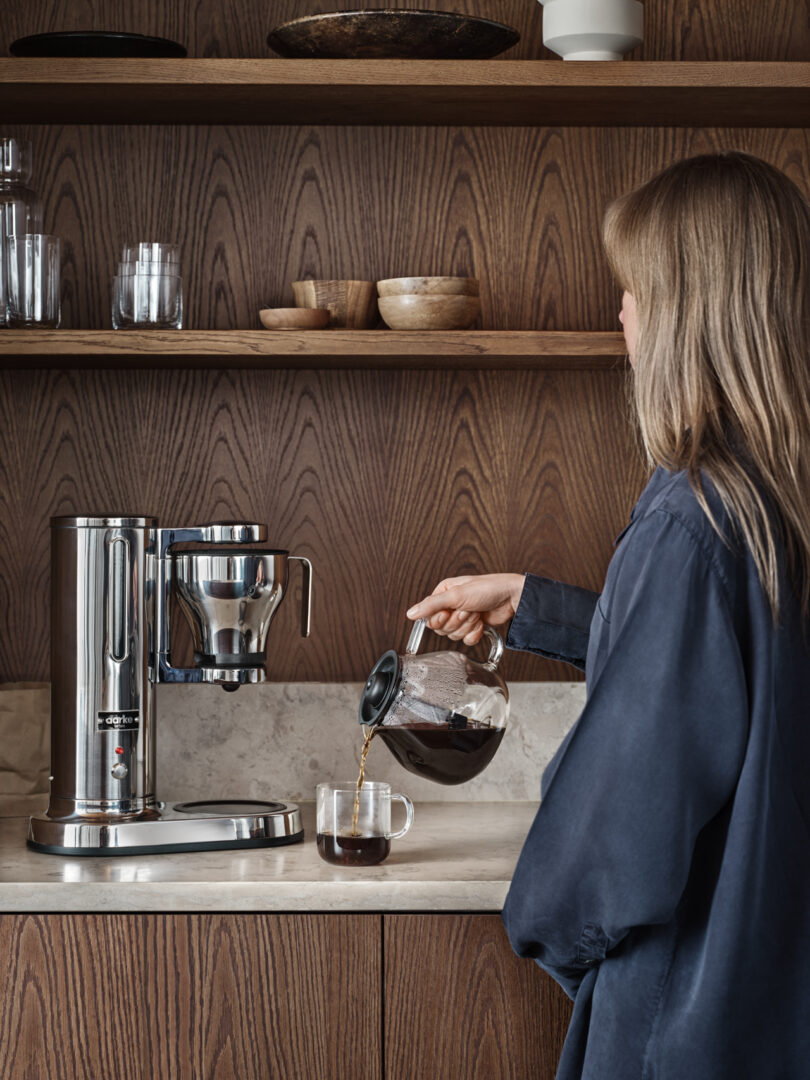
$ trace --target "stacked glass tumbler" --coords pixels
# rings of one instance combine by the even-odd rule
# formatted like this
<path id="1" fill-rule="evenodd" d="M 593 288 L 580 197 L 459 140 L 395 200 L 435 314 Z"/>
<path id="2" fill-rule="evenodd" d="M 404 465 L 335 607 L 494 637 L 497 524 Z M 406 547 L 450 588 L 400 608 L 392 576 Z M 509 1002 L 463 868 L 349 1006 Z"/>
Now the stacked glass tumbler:
<path id="1" fill-rule="evenodd" d="M 118 275 L 113 278 L 112 323 L 114 329 L 181 329 L 183 324 L 182 282 L 180 274 L 179 245 L 150 242 L 141 242 L 124 246 L 122 259 L 118 266 Z"/>
<path id="2" fill-rule="evenodd" d="M 60 242 L 58 238 L 38 232 L 42 224 L 42 204 L 36 193 L 27 186 L 31 173 L 32 158 L 31 143 L 11 138 L 0 138 L 0 326 L 19 327 L 58 327 L 60 320 Z"/>

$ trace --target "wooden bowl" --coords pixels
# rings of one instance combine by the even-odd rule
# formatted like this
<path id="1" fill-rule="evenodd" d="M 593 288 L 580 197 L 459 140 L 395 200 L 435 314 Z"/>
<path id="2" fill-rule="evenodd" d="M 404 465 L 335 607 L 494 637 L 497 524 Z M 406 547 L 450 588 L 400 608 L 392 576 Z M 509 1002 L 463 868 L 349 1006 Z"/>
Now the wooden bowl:
<path id="1" fill-rule="evenodd" d="M 393 330 L 458 330 L 467 329 L 474 323 L 480 312 L 480 297 L 457 295 L 417 295 L 382 296 L 379 300 L 380 312 L 385 322 Z"/>
<path id="2" fill-rule="evenodd" d="M 454 277 L 405 277 L 388 279 L 377 282 L 377 290 L 380 297 L 399 295 L 456 295 L 479 296 L 479 280 L 474 278 Z"/>
<path id="3" fill-rule="evenodd" d="M 271 330 L 291 329 L 312 330 L 324 329 L 329 323 L 330 313 L 325 309 L 279 308 L 260 309 L 259 316 L 264 328 Z"/>
<path id="4" fill-rule="evenodd" d="M 288 58 L 409 59 L 489 59 L 505 51 L 520 40 L 520 34 L 509 26 L 487 19 L 447 12 L 404 10 L 356 10 L 305 16 L 279 26 L 268 35 L 268 45 L 280 55 Z"/>
<path id="5" fill-rule="evenodd" d="M 291 283 L 297 308 L 318 309 L 328 309 L 330 316 L 329 326 L 333 328 L 372 329 L 377 323 L 376 283 L 368 281 L 342 280 L 310 280 Z"/>

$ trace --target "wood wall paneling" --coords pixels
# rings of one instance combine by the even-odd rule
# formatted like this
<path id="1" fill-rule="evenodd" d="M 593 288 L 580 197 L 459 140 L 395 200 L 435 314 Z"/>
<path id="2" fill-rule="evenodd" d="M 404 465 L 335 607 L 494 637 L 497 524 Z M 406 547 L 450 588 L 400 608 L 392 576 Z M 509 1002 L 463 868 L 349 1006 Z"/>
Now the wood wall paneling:
<path id="1" fill-rule="evenodd" d="M 616 536 L 643 483 L 620 372 L 253 372 L 223 371 L 4 372 L 0 380 L 0 525 L 4 554 L 0 572 L 3 636 L 0 679 L 48 678 L 48 519 L 52 514 L 97 511 L 154 513 L 167 523 L 245 515 L 269 521 L 272 542 L 312 557 L 316 576 L 313 638 L 298 639 L 296 599 L 282 606 L 271 633 L 271 678 L 308 680 L 362 679 L 381 650 L 405 642 L 404 609 L 451 573 L 527 569 L 598 589 Z M 483 325 L 497 329 L 614 330 L 619 296 L 599 248 L 599 223 L 606 201 L 676 158 L 735 145 L 774 161 L 808 191 L 807 130 L 244 128 L 66 128 L 28 128 L 36 147 L 35 183 L 44 194 L 46 225 L 65 239 L 65 326 L 108 326 L 109 280 L 119 245 L 134 235 L 182 239 L 190 324 L 203 329 L 254 327 L 260 304 L 290 302 L 289 282 L 300 275 L 377 277 L 411 272 L 477 274 L 482 279 Z M 571 678 L 570 668 L 510 654 L 506 678 Z"/>
<path id="2" fill-rule="evenodd" d="M 808 193 L 810 172 L 807 129 L 531 128 L 173 127 L 55 126 L 11 127 L 7 133 L 33 139 L 35 187 L 43 196 L 45 228 L 63 238 L 63 328 L 109 328 L 112 279 L 123 243 L 136 237 L 175 240 L 182 244 L 186 326 L 197 329 L 259 328 L 260 307 L 293 304 L 290 282 L 305 276 L 379 278 L 415 273 L 477 275 L 482 281 L 482 327 L 498 330 L 617 330 L 618 293 L 601 250 L 600 225 L 606 203 L 673 161 L 708 149 L 743 148 L 785 169 Z"/>
<path id="3" fill-rule="evenodd" d="M 270 675 L 277 680 L 362 680 L 381 651 L 406 642 L 405 609 L 446 575 L 523 568 L 598 588 L 612 545 L 644 476 L 624 416 L 624 376 L 619 372 L 193 372 L 153 371 L 4 372 L 0 377 L 0 541 L 6 556 L 0 565 L 0 614 L 4 643 L 0 679 L 48 678 L 49 664 L 49 518 L 57 514 L 87 512 L 151 513 L 165 524 L 246 517 L 269 522 L 271 543 L 312 558 L 315 576 L 312 638 L 298 637 L 298 576 L 270 631 Z M 507 678 L 570 678 L 571 670 L 527 655 L 509 654 Z"/>
<path id="4" fill-rule="evenodd" d="M 499 916 L 385 915 L 385 1021 L 386 1075 L 393 1080 L 423 1080 L 428 1077 L 442 1077 L 448 1080 L 553 1080 L 571 1013 L 571 1004 L 562 990 L 532 962 L 513 955 Z"/>
<path id="5" fill-rule="evenodd" d="M 119 0 L 31 0 L 23 5 L 19 0 L 1 0 L 0 25 L 3 30 L 2 48 L 21 35 L 53 30 L 88 29 L 121 30 L 162 35 L 181 41 L 193 56 L 273 57 L 266 43 L 267 33 L 275 26 L 290 19 L 317 12 L 353 9 L 356 4 L 338 0 L 276 0 L 270 6 L 263 0 L 138 0 L 136 4 Z M 649 60 L 804 60 L 810 52 L 810 23 L 805 6 L 795 0 L 770 0 L 766 3 L 741 3 L 737 0 L 645 0 L 645 44 L 631 55 L 635 58 Z M 516 59 L 553 57 L 542 45 L 542 8 L 538 3 L 520 0 L 456 0 L 445 8 L 500 20 L 520 30 L 523 39 L 503 56 Z M 430 9 L 436 0 L 397 0 L 397 7 Z M 390 6 L 373 1 L 368 7 Z"/>
<path id="6" fill-rule="evenodd" d="M 326 1080 L 381 1080 L 381 945 L 379 916 L 257 915 L 0 915 L 0 962 L 5 990 L 0 1015 L 0 1079 L 5 1080 L 147 1080 L 157 1077 L 182 1080 L 288 1080 L 292 1077 L 317 1077 Z"/>

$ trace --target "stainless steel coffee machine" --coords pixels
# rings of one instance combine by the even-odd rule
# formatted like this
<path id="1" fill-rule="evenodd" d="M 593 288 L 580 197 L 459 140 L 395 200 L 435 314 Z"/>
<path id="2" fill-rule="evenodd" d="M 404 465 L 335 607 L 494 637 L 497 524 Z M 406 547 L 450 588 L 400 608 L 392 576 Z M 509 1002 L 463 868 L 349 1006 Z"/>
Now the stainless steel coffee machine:
<path id="1" fill-rule="evenodd" d="M 235 549 L 233 545 L 266 542 L 265 525 L 217 522 L 194 528 L 158 528 L 156 519 L 144 517 L 60 517 L 51 520 L 52 609 L 51 614 L 51 785 L 48 811 L 30 820 L 28 845 L 48 853 L 87 855 L 131 854 L 287 844 L 304 838 L 299 809 L 293 803 L 235 800 L 170 804 L 155 797 L 156 718 L 155 689 L 157 683 L 212 683 L 233 691 L 243 684 L 265 681 L 267 628 L 287 589 L 289 561 L 301 561 L 304 570 L 302 636 L 310 635 L 311 565 L 308 560 L 279 550 Z M 171 658 L 171 615 L 173 595 L 190 623 L 195 650 L 193 668 L 174 667 Z M 204 550 L 174 550 L 179 544 L 205 546 Z"/>

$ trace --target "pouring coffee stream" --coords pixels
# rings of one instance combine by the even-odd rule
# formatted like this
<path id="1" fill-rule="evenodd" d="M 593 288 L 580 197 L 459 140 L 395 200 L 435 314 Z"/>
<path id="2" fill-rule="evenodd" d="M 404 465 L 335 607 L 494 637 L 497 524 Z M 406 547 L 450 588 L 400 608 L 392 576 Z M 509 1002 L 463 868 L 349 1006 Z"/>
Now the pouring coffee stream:
<path id="1" fill-rule="evenodd" d="M 352 827 L 351 834 L 353 837 L 357 836 L 357 828 L 359 815 L 360 801 L 360 797 L 365 777 L 366 760 L 370 749 L 371 742 L 375 733 L 375 728 L 370 728 L 365 734 L 360 757 L 360 764 L 352 817 Z"/>

